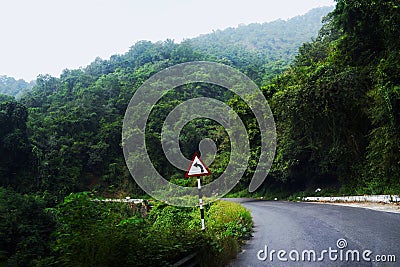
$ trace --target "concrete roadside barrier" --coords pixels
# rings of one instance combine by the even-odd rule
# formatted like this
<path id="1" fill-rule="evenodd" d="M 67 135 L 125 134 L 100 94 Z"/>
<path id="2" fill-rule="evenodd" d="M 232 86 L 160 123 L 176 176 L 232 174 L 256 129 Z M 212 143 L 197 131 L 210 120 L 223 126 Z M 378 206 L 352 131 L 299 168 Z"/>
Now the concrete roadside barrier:
<path id="1" fill-rule="evenodd" d="M 400 203 L 400 196 L 398 195 L 363 195 L 361 196 L 353 196 L 331 197 L 303 197 L 302 201 L 319 202 L 363 202 L 382 203 L 390 204 L 395 203 Z"/>

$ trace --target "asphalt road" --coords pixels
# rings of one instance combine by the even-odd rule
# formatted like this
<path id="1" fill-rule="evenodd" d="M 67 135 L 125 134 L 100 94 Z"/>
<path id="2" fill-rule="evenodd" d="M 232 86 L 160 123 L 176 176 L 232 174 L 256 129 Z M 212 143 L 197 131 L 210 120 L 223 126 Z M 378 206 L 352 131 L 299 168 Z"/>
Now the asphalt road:
<path id="1" fill-rule="evenodd" d="M 240 199 L 235 199 L 251 211 L 255 225 L 253 237 L 243 246 L 243 250 L 229 266 L 241 267 L 252 266 L 400 266 L 400 214 L 351 207 L 311 203 L 298 203 L 274 201 L 264 201 Z M 394 260 L 392 254 L 396 257 L 396 262 L 386 262 Z"/>

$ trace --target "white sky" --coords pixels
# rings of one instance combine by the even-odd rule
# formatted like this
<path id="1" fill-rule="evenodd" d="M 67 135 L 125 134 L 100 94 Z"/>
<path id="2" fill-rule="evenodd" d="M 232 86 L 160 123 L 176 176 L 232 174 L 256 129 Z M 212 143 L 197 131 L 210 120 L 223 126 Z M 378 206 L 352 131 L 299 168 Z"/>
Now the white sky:
<path id="1" fill-rule="evenodd" d="M 139 40 L 159 41 L 169 38 L 178 42 L 185 38 L 190 38 L 219 29 L 257 22 L 261 23 L 275 20 L 279 18 L 286 19 L 303 14 L 315 7 L 333 5 L 335 0 L 175 0 L 0 0 L 0 75 L 7 75 L 18 79 L 22 78 L 28 81 L 35 79 L 38 74 L 50 74 L 58 77 L 64 68 L 74 69 L 88 65 L 98 56 L 107 60 L 111 55 L 124 53 Z"/>

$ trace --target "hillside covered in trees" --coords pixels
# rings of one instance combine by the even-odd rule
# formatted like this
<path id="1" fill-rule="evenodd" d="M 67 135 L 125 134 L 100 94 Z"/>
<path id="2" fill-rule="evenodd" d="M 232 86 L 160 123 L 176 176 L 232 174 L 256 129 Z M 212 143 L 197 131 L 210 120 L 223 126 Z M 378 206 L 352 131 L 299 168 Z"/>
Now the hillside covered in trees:
<path id="1" fill-rule="evenodd" d="M 217 30 L 210 34 L 201 35 L 199 37 L 187 40 L 188 43 L 200 52 L 210 54 L 215 58 L 226 64 L 232 64 L 243 71 L 247 75 L 257 82 L 265 82 L 277 74 L 286 69 L 288 65 L 292 62 L 301 45 L 315 37 L 322 25 L 322 18 L 332 11 L 333 7 L 323 7 L 314 9 L 303 15 L 286 20 L 279 20 L 263 24 L 255 23 L 248 25 L 240 25 L 236 28 L 228 28 L 224 30 Z M 252 72 L 257 68 L 257 73 Z"/>
<path id="2" fill-rule="evenodd" d="M 336 8 L 328 17 L 316 40 L 301 47 L 294 63 L 288 71 L 274 79 L 263 91 L 269 96 L 277 125 L 279 138 L 273 176 L 282 182 L 295 184 L 295 190 L 300 187 L 306 188 L 312 185 L 326 186 L 333 185 L 333 191 L 349 194 L 367 194 L 400 193 L 400 93 L 399 89 L 400 43 L 398 38 L 400 21 L 399 3 L 388 1 L 361 2 L 357 1 L 338 1 Z"/>
<path id="3" fill-rule="evenodd" d="M 400 194 L 400 38 L 400 4 L 396 1 L 379 0 L 366 2 L 338 0 L 335 9 L 324 19 L 318 35 L 311 41 L 311 27 L 303 33 L 294 25 L 318 25 L 323 9 L 312 11 L 310 17 L 305 16 L 261 25 L 250 25 L 216 32 L 177 44 L 172 41 L 153 43 L 146 41 L 137 42 L 125 55 L 116 55 L 107 60 L 97 59 L 85 68 L 74 70 L 65 70 L 60 77 L 39 76 L 32 91 L 25 94 L 18 100 L 3 95 L 0 99 L 0 212 L 4 220 L 0 220 L 0 262 L 10 259 L 28 265 L 48 266 L 48 263 L 62 262 L 67 266 L 73 259 L 66 257 L 77 240 L 78 233 L 86 233 L 106 240 L 115 228 L 96 224 L 96 218 L 103 218 L 113 208 L 104 207 L 97 213 L 92 213 L 92 202 L 86 201 L 88 193 L 63 198 L 73 192 L 90 191 L 97 196 L 123 197 L 145 195 L 131 177 L 125 164 L 121 146 L 122 122 L 127 105 L 138 87 L 155 73 L 175 64 L 192 61 L 213 61 L 233 66 L 246 74 L 258 84 L 271 107 L 277 127 L 277 147 L 275 159 L 267 179 L 255 194 L 267 197 L 287 197 L 293 194 L 307 194 L 319 186 L 324 194 Z M 161 99 L 152 112 L 146 131 L 146 141 L 152 162 L 158 171 L 178 185 L 194 186 L 189 180 L 183 179 L 184 173 L 174 168 L 163 155 L 160 138 L 162 122 L 173 108 L 187 99 L 202 96 L 215 98 L 230 105 L 243 121 L 249 134 L 251 158 L 244 176 L 233 191 L 240 194 L 246 191 L 255 168 L 260 151 L 260 135 L 255 118 L 247 105 L 236 96 L 220 88 L 199 83 L 178 88 Z M 218 154 L 210 168 L 215 178 L 223 172 L 230 155 L 229 137 L 222 126 L 212 121 L 193 120 L 185 126 L 180 136 L 184 155 L 189 158 L 198 148 L 199 141 L 206 137 L 216 140 Z M 142 218 L 136 217 L 119 225 L 122 234 L 130 227 L 140 227 L 146 223 Z M 87 228 L 80 228 L 73 219 L 87 220 L 90 214 L 94 217 Z M 107 222 L 114 226 L 120 215 L 114 212 Z M 19 218 L 30 214 L 19 227 L 13 227 Z M 171 208 L 167 213 L 184 215 Z M 298 41 L 299 48 L 294 47 L 294 38 Z M 35 253 L 31 251 L 32 246 L 39 248 Z"/>

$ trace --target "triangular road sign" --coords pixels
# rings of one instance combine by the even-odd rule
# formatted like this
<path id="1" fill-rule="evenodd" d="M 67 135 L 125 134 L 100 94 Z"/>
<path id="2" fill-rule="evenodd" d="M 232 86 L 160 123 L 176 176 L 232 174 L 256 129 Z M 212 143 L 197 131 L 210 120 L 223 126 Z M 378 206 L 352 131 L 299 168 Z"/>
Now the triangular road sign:
<path id="1" fill-rule="evenodd" d="M 203 176 L 210 175 L 211 173 L 207 166 L 203 163 L 197 153 L 195 153 L 188 170 L 187 171 L 185 175 L 186 178 L 196 176 Z"/>

